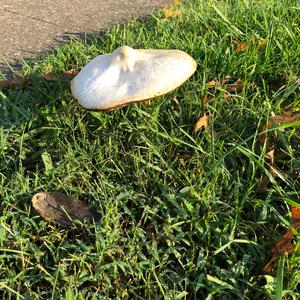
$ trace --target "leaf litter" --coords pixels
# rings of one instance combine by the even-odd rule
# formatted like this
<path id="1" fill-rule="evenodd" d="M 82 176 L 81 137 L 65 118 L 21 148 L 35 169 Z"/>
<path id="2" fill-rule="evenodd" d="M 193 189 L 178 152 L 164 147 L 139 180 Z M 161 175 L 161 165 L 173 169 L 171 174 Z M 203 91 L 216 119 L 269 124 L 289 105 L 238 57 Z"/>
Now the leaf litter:
<path id="1" fill-rule="evenodd" d="M 300 121 L 300 111 L 293 112 L 292 110 L 286 110 L 282 115 L 278 115 L 272 116 L 268 122 L 263 126 L 259 137 L 259 141 L 261 145 L 266 144 L 268 151 L 265 156 L 266 161 L 269 162 L 268 167 L 269 174 L 274 178 L 278 177 L 283 178 L 275 163 L 275 152 L 277 143 L 275 135 L 271 134 L 268 136 L 269 142 L 267 138 L 267 130 L 272 128 L 273 126 L 291 123 L 295 122 Z M 269 176 L 266 174 L 262 177 L 260 185 L 258 188 L 258 192 L 266 192 L 271 182 Z"/>
<path id="2" fill-rule="evenodd" d="M 24 86 L 28 83 L 29 79 L 29 77 L 27 76 L 25 76 L 17 72 L 14 72 L 13 75 L 13 79 L 9 80 L 10 79 L 1 79 L 0 82 L 0 88 L 5 89 L 16 88 L 20 88 Z"/>
<path id="3" fill-rule="evenodd" d="M 194 126 L 193 131 L 195 133 L 199 131 L 200 129 L 204 128 L 204 130 L 207 130 L 208 128 L 208 117 L 205 113 L 203 116 L 198 119 Z"/>
<path id="4" fill-rule="evenodd" d="M 295 111 L 288 109 L 290 110 L 285 110 L 283 114 L 279 115 L 275 115 L 270 118 L 263 127 L 260 136 L 259 141 L 261 145 L 266 145 L 268 151 L 265 155 L 265 161 L 268 162 L 268 171 L 273 178 L 281 177 L 279 178 L 284 179 L 276 166 L 275 162 L 276 158 L 275 153 L 278 152 L 278 144 L 274 133 L 270 134 L 267 137 L 266 131 L 274 126 L 276 126 L 295 122 L 300 121 L 300 111 Z M 265 273 L 269 273 L 274 271 L 274 264 L 280 256 L 287 255 L 293 253 L 298 250 L 294 243 L 294 239 L 297 235 L 297 233 L 300 229 L 300 209 L 294 206 L 290 206 L 291 214 L 291 225 L 289 229 L 284 233 L 279 241 L 277 241 L 271 250 L 271 258 L 265 265 L 263 269 Z M 258 189 L 259 192 L 266 192 L 271 182 L 269 176 L 265 174 L 262 178 L 260 185 Z"/>
<path id="5" fill-rule="evenodd" d="M 292 217 L 291 220 L 291 225 L 289 229 L 284 233 L 279 241 L 277 241 L 271 250 L 272 258 L 265 264 L 264 268 L 264 272 L 269 273 L 273 271 L 275 271 L 274 270 L 273 266 L 276 260 L 281 256 L 291 254 L 298 250 L 293 242 L 294 238 L 296 237 L 297 233 L 300 229 L 300 209 L 294 206 L 290 207 Z"/>
<path id="6" fill-rule="evenodd" d="M 164 17 L 163 21 L 168 20 L 166 19 L 177 17 L 179 14 L 180 16 L 180 11 L 176 8 L 181 5 L 181 1 L 179 0 L 174 0 L 169 7 L 165 6 L 162 9 L 163 15 L 164 13 Z"/>
<path id="7" fill-rule="evenodd" d="M 259 49 L 263 47 L 267 44 L 268 40 L 268 37 L 262 38 L 264 39 L 259 39 L 257 43 L 257 37 L 253 36 L 248 41 L 234 40 L 233 39 L 232 43 L 235 47 L 235 51 L 239 54 L 240 53 L 245 52 L 249 49 L 255 44 L 257 45 L 255 46 Z"/>
<path id="8" fill-rule="evenodd" d="M 230 76 L 225 76 L 223 79 L 219 80 L 213 80 L 209 82 L 206 84 L 207 88 L 215 88 L 223 90 L 221 87 L 225 85 L 224 90 L 230 94 L 238 93 L 241 92 L 244 86 L 244 84 L 240 78 L 236 79 L 238 80 L 233 81 Z"/>
<path id="9" fill-rule="evenodd" d="M 272 116 L 268 122 L 263 127 L 259 139 L 260 142 L 263 146 L 266 142 L 268 151 L 265 155 L 265 159 L 268 164 L 268 168 L 269 174 L 274 178 L 278 177 L 283 178 L 275 163 L 275 158 L 276 144 L 273 137 L 272 143 L 267 144 L 267 138 L 266 131 L 276 125 L 280 125 L 288 123 L 296 122 L 300 120 L 300 111 L 295 111 L 287 110 L 281 115 Z M 300 230 L 300 209 L 292 206 L 291 208 L 292 218 L 292 222 L 291 227 L 274 246 L 271 251 L 272 257 L 265 265 L 264 270 L 267 274 L 273 270 L 273 265 L 277 258 L 283 255 L 290 254 L 296 250 L 293 241 L 296 232 Z M 230 75 L 221 80 L 211 80 L 205 85 L 209 89 L 214 88 L 218 89 L 225 85 L 225 91 L 230 94 L 235 93 L 239 93 L 244 87 L 243 81 L 239 78 L 230 84 Z M 203 128 L 207 131 L 208 125 L 208 117 L 206 113 L 206 105 L 209 97 L 205 95 L 202 100 L 203 104 L 203 115 L 197 121 L 194 126 L 193 132 L 195 133 Z M 270 183 L 270 179 L 268 175 L 264 175 L 259 186 L 259 192 L 264 192 L 267 190 Z M 258 42 L 258 47 L 263 47 L 267 42 L 267 38 Z M 239 44 L 239 51 L 246 49 L 246 46 Z"/>
<path id="10" fill-rule="evenodd" d="M 223 79 L 219 80 L 212 80 L 207 83 L 206 84 L 207 89 L 212 89 L 214 88 L 218 90 L 225 91 L 227 94 L 223 94 L 223 96 L 226 100 L 228 98 L 228 94 L 237 94 L 237 93 L 241 92 L 244 87 L 244 84 L 240 78 L 236 79 L 237 80 L 232 80 L 230 76 L 225 76 Z M 209 116 L 206 112 L 207 101 L 208 102 L 210 98 L 214 97 L 214 93 L 210 93 L 209 95 L 207 94 L 202 98 L 202 102 L 203 112 L 202 116 L 198 119 L 193 128 L 193 132 L 196 133 L 203 128 L 205 130 L 207 130 L 209 126 Z M 225 86 L 224 89 L 221 87 Z"/>

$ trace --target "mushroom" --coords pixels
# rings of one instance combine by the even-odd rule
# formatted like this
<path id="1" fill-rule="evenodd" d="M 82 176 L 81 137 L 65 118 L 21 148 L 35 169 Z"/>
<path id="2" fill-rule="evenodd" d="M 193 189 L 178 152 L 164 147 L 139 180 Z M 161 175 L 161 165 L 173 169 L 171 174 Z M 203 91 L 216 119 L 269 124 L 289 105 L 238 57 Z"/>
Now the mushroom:
<path id="1" fill-rule="evenodd" d="M 180 50 L 170 50 L 136 49 L 126 46 L 118 47 L 113 53 L 98 56 L 92 60 L 75 76 L 71 82 L 71 91 L 74 96 L 84 108 L 91 110 L 110 110 L 124 106 L 128 104 L 147 100 L 159 96 L 163 95 L 175 89 L 182 84 L 195 72 L 197 65 L 196 61 L 186 53 Z"/>

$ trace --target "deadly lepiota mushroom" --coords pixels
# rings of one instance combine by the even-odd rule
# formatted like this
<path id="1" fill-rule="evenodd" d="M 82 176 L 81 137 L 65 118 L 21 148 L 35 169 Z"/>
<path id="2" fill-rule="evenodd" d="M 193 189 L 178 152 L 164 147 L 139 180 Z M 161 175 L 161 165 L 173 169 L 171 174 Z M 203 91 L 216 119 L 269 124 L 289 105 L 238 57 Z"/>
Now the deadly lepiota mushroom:
<path id="1" fill-rule="evenodd" d="M 131 103 L 142 101 L 163 95 L 175 89 L 182 84 L 195 72 L 197 65 L 196 61 L 186 53 L 180 50 L 171 50 L 133 49 L 127 46 L 121 46 L 112 53 L 98 56 L 89 62 L 77 75 L 71 82 L 71 91 L 73 95 L 83 107 L 92 110 L 109 110 L 124 106 Z"/>

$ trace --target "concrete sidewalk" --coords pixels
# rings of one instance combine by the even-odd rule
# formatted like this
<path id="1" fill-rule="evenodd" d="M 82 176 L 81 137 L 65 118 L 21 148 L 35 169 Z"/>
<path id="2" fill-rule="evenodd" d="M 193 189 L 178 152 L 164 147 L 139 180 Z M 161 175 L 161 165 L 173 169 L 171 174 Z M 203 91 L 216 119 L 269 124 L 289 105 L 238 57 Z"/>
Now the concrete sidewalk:
<path id="1" fill-rule="evenodd" d="M 142 16 L 170 2 L 170 0 L 86 0 L 6 0 L 0 0 L 0 22 L 1 26 L 0 61 L 3 70 L 3 62 L 7 61 L 13 65 L 18 65 L 22 59 L 28 59 L 37 57 L 40 52 L 45 51 L 57 46 L 60 42 L 66 40 L 66 36 L 82 36 L 86 33 L 95 33 L 107 28 L 115 23 L 123 21 L 133 16 Z"/>

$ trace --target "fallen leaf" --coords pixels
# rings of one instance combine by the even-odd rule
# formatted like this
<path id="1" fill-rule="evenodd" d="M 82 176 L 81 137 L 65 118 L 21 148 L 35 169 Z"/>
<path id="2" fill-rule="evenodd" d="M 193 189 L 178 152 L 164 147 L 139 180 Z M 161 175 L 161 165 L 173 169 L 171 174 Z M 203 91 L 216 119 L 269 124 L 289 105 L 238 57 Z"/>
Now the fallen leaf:
<path id="1" fill-rule="evenodd" d="M 239 40 L 233 40 L 232 42 L 236 47 L 236 52 L 239 53 L 244 51 L 250 46 L 248 45 L 243 42 Z"/>
<path id="2" fill-rule="evenodd" d="M 11 80 L 3 79 L 1 79 L 0 82 L 0 88 L 10 88 L 11 86 Z"/>
<path id="3" fill-rule="evenodd" d="M 265 141 L 266 143 L 267 135 L 267 130 L 271 128 L 272 127 L 270 122 L 268 122 L 264 125 L 263 126 L 259 135 L 259 138 L 258 139 L 261 145 L 264 145 Z"/>
<path id="4" fill-rule="evenodd" d="M 208 117 L 205 113 L 204 116 L 200 117 L 196 123 L 195 124 L 193 130 L 194 133 L 198 132 L 203 126 L 206 131 L 208 127 Z"/>
<path id="5" fill-rule="evenodd" d="M 180 11 L 178 10 L 174 10 L 173 7 L 167 8 L 168 7 L 163 7 L 162 12 L 163 12 L 165 17 L 164 19 L 168 19 L 169 18 L 178 16 L 180 13 Z"/>
<path id="6" fill-rule="evenodd" d="M 265 156 L 266 158 L 270 160 L 272 166 L 273 164 L 274 166 L 274 158 L 275 150 L 273 149 L 269 151 Z"/>
<path id="7" fill-rule="evenodd" d="M 35 194 L 32 198 L 32 204 L 35 209 L 41 216 L 47 220 L 61 225 L 65 227 L 70 226 L 73 219 L 81 219 L 79 220 L 95 218 L 94 219 L 99 220 L 99 214 L 93 209 L 88 206 L 83 202 L 79 200 L 76 200 L 68 196 L 61 193 L 55 192 L 42 192 Z"/>
<path id="8" fill-rule="evenodd" d="M 278 125 L 295 122 L 300 120 L 300 111 L 298 111 L 286 110 L 282 115 L 278 115 L 272 116 L 268 122 L 262 127 L 261 132 L 259 136 L 259 143 L 263 145 L 266 141 L 266 131 L 271 128 L 272 128 L 272 124 Z"/>
<path id="9" fill-rule="evenodd" d="M 300 112 L 296 112 L 292 113 L 289 111 L 282 115 L 279 115 L 271 117 L 271 122 L 276 124 L 278 125 L 282 124 L 295 122 L 300 120 Z"/>
<path id="10" fill-rule="evenodd" d="M 284 113 L 285 116 L 292 116 L 293 112 L 293 110 L 289 109 L 290 110 L 286 110 Z"/>
<path id="11" fill-rule="evenodd" d="M 230 79 L 231 77 L 228 75 L 224 77 L 221 81 L 222 84 L 226 84 Z"/>
<path id="12" fill-rule="evenodd" d="M 269 170 L 270 175 L 274 178 L 280 177 L 281 178 L 280 172 L 276 169 L 275 162 L 275 150 L 273 146 L 272 146 L 270 151 L 266 153 L 265 158 L 265 159 L 269 161 L 268 172 Z M 269 176 L 266 174 L 265 173 L 262 177 L 260 184 L 258 188 L 258 192 L 266 192 L 268 189 L 269 185 L 271 182 Z"/>
<path id="13" fill-rule="evenodd" d="M 261 39 L 258 44 L 258 48 L 260 48 L 266 45 L 266 44 L 268 40 L 268 38 L 264 38 L 266 39 Z"/>
<path id="14" fill-rule="evenodd" d="M 0 88 L 4 88 L 6 89 L 10 88 L 21 87 L 25 85 L 29 80 L 27 76 L 23 76 L 22 74 L 15 72 L 13 74 L 13 79 L 10 80 L 6 79 L 0 80 Z"/>
<path id="15" fill-rule="evenodd" d="M 290 227 L 285 234 L 282 235 L 281 239 L 277 242 L 275 244 L 271 251 L 272 256 L 270 260 L 268 261 L 264 267 L 264 272 L 268 273 L 272 271 L 273 271 L 273 265 L 277 258 L 283 255 L 287 255 L 292 253 L 295 252 L 295 246 L 292 241 L 295 236 L 294 230 L 299 231 L 300 229 L 300 209 L 296 207 L 292 206 L 291 207 L 291 212 L 292 218 Z"/>
<path id="16" fill-rule="evenodd" d="M 276 167 L 275 162 L 275 151 L 277 142 L 276 141 L 276 135 L 270 132 L 268 142 L 267 139 L 267 135 L 266 133 L 268 129 L 272 128 L 273 125 L 279 125 L 287 123 L 295 122 L 300 120 L 300 111 L 294 111 L 290 110 L 287 110 L 281 115 L 272 116 L 267 123 L 263 126 L 258 140 L 261 145 L 267 145 L 268 152 L 265 157 L 267 159 L 270 161 L 268 167 L 270 175 L 274 178 L 278 178 L 278 177 L 284 181 L 284 177 L 281 171 Z M 262 176 L 260 184 L 258 188 L 258 192 L 266 192 L 271 182 L 269 176 L 266 174 Z"/>
<path id="17" fill-rule="evenodd" d="M 181 5 L 181 1 L 179 0 L 174 0 L 172 4 L 173 7 Z"/>
<path id="18" fill-rule="evenodd" d="M 213 87 L 217 85 L 218 83 L 218 81 L 214 80 L 211 81 L 206 84 L 208 88 L 209 87 Z"/>
<path id="19" fill-rule="evenodd" d="M 239 53 L 243 52 L 250 48 L 255 42 L 258 39 L 254 36 L 249 39 L 249 40 L 245 42 L 238 40 L 234 40 L 233 39 L 232 44 L 236 46 L 236 52 Z M 261 39 L 258 41 L 257 48 L 260 48 L 266 45 L 268 40 L 268 37 Z"/>
<path id="20" fill-rule="evenodd" d="M 228 84 L 227 88 L 226 89 L 227 92 L 232 94 L 237 93 L 238 93 L 243 90 L 244 85 L 240 78 L 238 79 L 232 84 Z"/>
<path id="21" fill-rule="evenodd" d="M 69 69 L 71 70 L 64 71 L 63 74 L 66 75 L 70 76 L 74 76 L 78 74 L 78 71 L 74 69 Z"/>
<path id="22" fill-rule="evenodd" d="M 300 222 L 300 209 L 294 206 L 290 206 L 291 214 L 292 218 L 292 222 L 295 223 Z"/>
<path id="23" fill-rule="evenodd" d="M 206 85 L 208 88 L 213 87 L 217 87 L 215 86 L 227 84 L 230 80 L 231 77 L 228 75 L 219 81 L 217 80 L 212 80 L 207 83 Z M 243 88 L 243 84 L 241 80 L 242 79 L 237 79 L 234 83 L 228 84 L 228 88 L 227 86 L 228 92 L 234 92 L 238 90 L 238 91 L 242 89 Z"/>
<path id="24" fill-rule="evenodd" d="M 174 0 L 169 7 L 165 6 L 163 7 L 162 12 L 164 13 L 165 17 L 163 20 L 165 20 L 169 18 L 178 16 L 180 13 L 180 11 L 174 8 L 182 4 L 180 0 Z"/>

